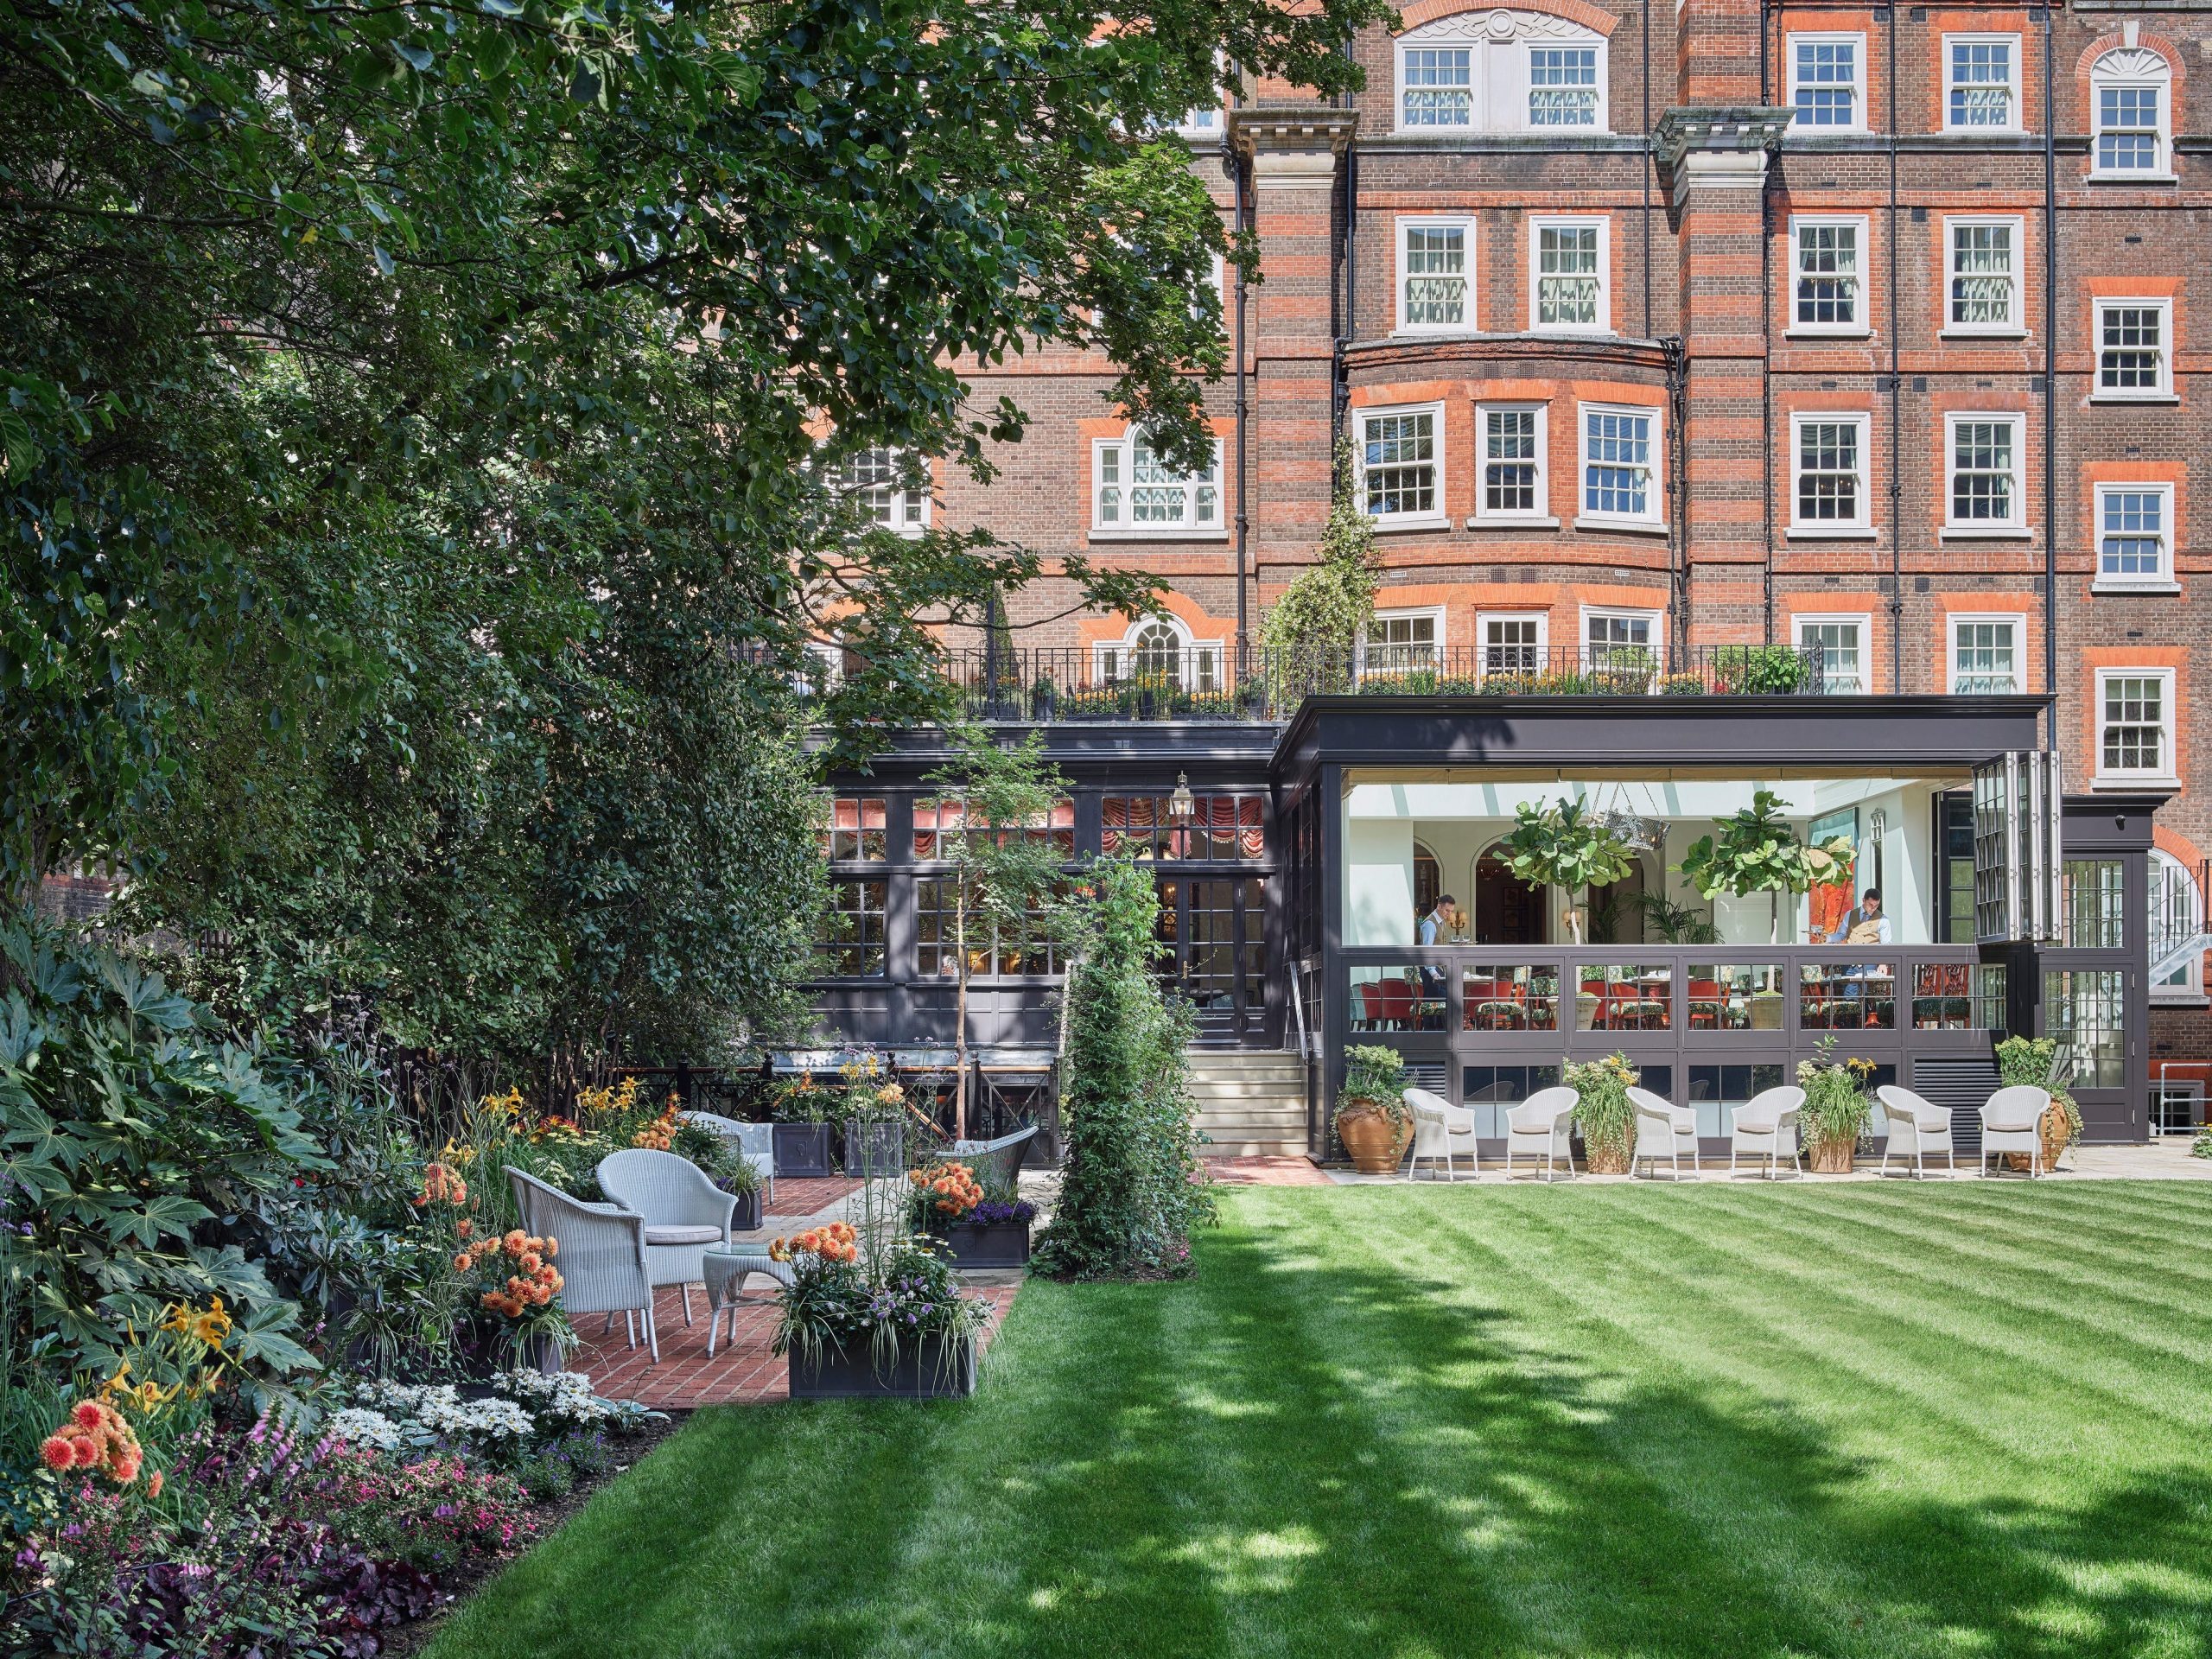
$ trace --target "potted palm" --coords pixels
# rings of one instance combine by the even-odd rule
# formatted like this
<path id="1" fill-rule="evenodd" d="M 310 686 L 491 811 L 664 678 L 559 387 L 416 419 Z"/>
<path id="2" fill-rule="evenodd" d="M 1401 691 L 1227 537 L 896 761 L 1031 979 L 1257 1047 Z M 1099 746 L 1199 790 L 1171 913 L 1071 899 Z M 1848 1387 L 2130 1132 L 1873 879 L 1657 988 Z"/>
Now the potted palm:
<path id="1" fill-rule="evenodd" d="M 1780 894 L 1808 893 L 1814 886 L 1849 880 L 1855 856 L 1849 839 L 1838 836 L 1808 846 L 1780 813 L 1785 804 L 1772 791 L 1756 789 L 1752 804 L 1721 823 L 1719 835 L 1702 836 L 1688 849 L 1678 869 L 1708 901 L 1722 893 L 1743 898 L 1764 891 L 1771 895 L 1770 944 L 1779 941 Z"/>
<path id="2" fill-rule="evenodd" d="M 1346 1052 L 1346 1075 L 1332 1122 L 1338 1136 L 1358 1171 L 1368 1173 L 1390 1173 L 1396 1169 L 1410 1130 L 1410 1115 L 1403 1103 L 1404 1065 L 1397 1051 L 1378 1045 L 1350 1047 Z"/>
<path id="3" fill-rule="evenodd" d="M 1630 1170 L 1635 1135 L 1635 1110 L 1626 1091 L 1637 1084 L 1641 1075 L 1619 1052 L 1595 1061 L 1568 1064 L 1562 1071 L 1562 1082 L 1577 1092 L 1573 1118 L 1583 1139 L 1587 1168 L 1594 1174 L 1624 1174 Z"/>
<path id="4" fill-rule="evenodd" d="M 1873 1063 L 1859 1058 L 1839 1063 L 1832 1058 L 1836 1040 L 1833 1033 L 1821 1039 L 1814 1056 L 1799 1062 L 1796 1077 L 1806 1096 L 1798 1117 L 1814 1173 L 1848 1174 L 1853 1167 L 1857 1144 L 1871 1117 L 1871 1103 L 1863 1088 Z"/>
<path id="5" fill-rule="evenodd" d="M 2082 1122 L 2077 1103 L 2063 1085 L 2056 1059 L 2056 1044 L 2054 1039 L 2013 1036 L 2000 1041 L 1994 1050 L 2001 1084 L 2005 1086 L 2027 1085 L 2046 1089 L 2053 1103 L 2039 1122 L 2044 1169 L 2055 1168 L 2057 1156 L 2081 1138 Z M 2029 1160 L 2024 1154 L 2006 1154 L 2007 1167 L 2025 1172 Z"/>
<path id="6" fill-rule="evenodd" d="M 1517 880 L 1535 887 L 1559 887 L 1570 896 L 1565 917 L 1574 944 L 1583 944 L 1586 906 L 1584 893 L 1590 886 L 1609 886 L 1624 878 L 1635 867 L 1635 855 L 1620 835 L 1602 819 L 1592 817 L 1580 801 L 1559 801 L 1541 805 L 1522 802 L 1516 809 L 1516 827 L 1503 845 L 1509 866 Z"/>

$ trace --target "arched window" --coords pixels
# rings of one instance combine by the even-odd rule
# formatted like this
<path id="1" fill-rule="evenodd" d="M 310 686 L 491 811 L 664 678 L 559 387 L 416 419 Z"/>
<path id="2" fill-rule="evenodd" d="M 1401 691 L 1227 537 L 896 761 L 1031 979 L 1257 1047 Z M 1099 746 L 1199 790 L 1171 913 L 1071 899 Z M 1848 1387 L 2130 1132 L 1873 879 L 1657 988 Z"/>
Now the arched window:
<path id="1" fill-rule="evenodd" d="M 1179 474 L 1155 454 L 1146 435 L 1133 426 L 1119 438 L 1098 441 L 1094 447 L 1093 534 L 1108 537 L 1217 536 L 1224 533 L 1219 483 L 1222 468 L 1222 447 L 1217 439 L 1205 467 L 1192 474 Z"/>
<path id="2" fill-rule="evenodd" d="M 1164 683 L 1188 692 L 1212 692 L 1223 686 L 1221 645 L 1217 642 L 1196 642 L 1186 626 L 1173 616 L 1157 615 L 1140 620 L 1121 641 L 1101 644 L 1094 648 L 1094 664 L 1098 678 L 1109 686 L 1135 680 Z"/>
<path id="3" fill-rule="evenodd" d="M 1456 14 L 1409 30 L 1396 41 L 1397 129 L 1406 132 L 1608 130 L 1606 40 L 1593 30 L 1548 14 L 1502 9 Z"/>
<path id="4" fill-rule="evenodd" d="M 2164 57 L 2145 48 L 2128 45 L 2104 54 L 2091 69 L 2094 175 L 2171 177 L 2171 70 Z"/>
<path id="5" fill-rule="evenodd" d="M 2151 851 L 2149 866 L 2150 935 L 2149 952 L 2154 970 L 2149 992 L 2153 1001 L 2197 1001 L 2204 995 L 2202 976 L 2205 931 L 2204 898 L 2196 877 L 2186 865 L 2162 849 Z"/>

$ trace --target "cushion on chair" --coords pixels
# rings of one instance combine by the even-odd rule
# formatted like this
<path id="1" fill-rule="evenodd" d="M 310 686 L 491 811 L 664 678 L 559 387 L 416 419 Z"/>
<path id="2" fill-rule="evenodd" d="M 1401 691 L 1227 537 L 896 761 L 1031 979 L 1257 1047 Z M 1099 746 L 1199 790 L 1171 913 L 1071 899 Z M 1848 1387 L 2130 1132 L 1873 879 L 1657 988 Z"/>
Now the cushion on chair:
<path id="1" fill-rule="evenodd" d="M 665 1225 L 644 1228 L 644 1241 L 648 1245 L 671 1246 L 700 1244 L 721 1242 L 725 1236 L 722 1229 L 709 1225 Z"/>

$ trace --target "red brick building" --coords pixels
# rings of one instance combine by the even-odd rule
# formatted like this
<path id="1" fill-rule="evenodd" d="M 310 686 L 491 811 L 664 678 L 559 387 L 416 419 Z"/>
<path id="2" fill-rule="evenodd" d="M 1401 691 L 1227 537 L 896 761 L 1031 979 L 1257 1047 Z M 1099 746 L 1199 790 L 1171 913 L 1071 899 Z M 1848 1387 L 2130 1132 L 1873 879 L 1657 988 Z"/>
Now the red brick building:
<path id="1" fill-rule="evenodd" d="M 1220 452 L 1210 475 L 1164 479 L 1102 397 L 1107 365 L 1053 353 L 974 375 L 978 397 L 1012 396 L 1035 420 L 989 486 L 947 479 L 930 511 L 1030 544 L 1143 569 L 1173 589 L 1146 636 L 1116 618 L 1072 618 L 1018 636 L 1104 678 L 1167 648 L 1191 686 L 1225 683 L 1274 601 L 1311 556 L 1328 506 L 1332 435 L 1349 435 L 1383 549 L 1374 660 L 1488 673 L 1630 648 L 1673 664 L 1730 642 L 1817 646 L 1827 690 L 1880 695 L 2018 693 L 2043 698 L 2070 795 L 2174 791 L 2154 820 L 2151 1060 L 2209 1053 L 2202 952 L 2171 947 L 2202 935 L 2203 852 L 2212 849 L 2212 779 L 2187 711 L 2212 635 L 2196 590 L 2212 567 L 2196 505 L 2212 499 L 2212 452 L 2196 438 L 2190 403 L 2207 359 L 2191 283 L 2211 246 L 2212 5 L 1870 6 L 1611 0 L 1419 0 L 1357 45 L 1367 89 L 1338 106 L 1264 83 L 1195 115 L 1184 135 L 1226 219 L 1257 233 L 1262 281 L 1224 294 L 1238 372 L 1209 391 Z M 1048 583 L 1020 599 L 1015 622 L 1062 608 Z"/>

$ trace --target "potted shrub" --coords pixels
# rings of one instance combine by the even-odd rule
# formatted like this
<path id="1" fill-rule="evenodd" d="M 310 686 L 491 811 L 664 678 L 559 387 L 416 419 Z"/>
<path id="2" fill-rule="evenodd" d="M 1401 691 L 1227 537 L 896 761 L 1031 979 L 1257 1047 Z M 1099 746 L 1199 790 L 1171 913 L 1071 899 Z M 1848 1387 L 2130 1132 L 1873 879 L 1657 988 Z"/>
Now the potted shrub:
<path id="1" fill-rule="evenodd" d="M 940 1237 L 950 1250 L 954 1267 L 963 1269 L 1019 1268 L 1028 1263 L 1034 1206 L 1010 1192 L 988 1194 L 967 1163 L 941 1160 L 910 1173 L 910 1222 L 914 1230 Z"/>
<path id="2" fill-rule="evenodd" d="M 1618 834 L 1603 820 L 1591 817 L 1580 801 L 1560 801 L 1542 805 L 1524 802 L 1516 809 L 1516 827 L 1503 844 L 1509 865 L 1516 878 L 1534 887 L 1560 887 L 1567 892 L 1570 901 L 1565 915 L 1574 944 L 1584 943 L 1585 890 L 1591 886 L 1608 886 L 1626 877 L 1635 868 L 1634 855 Z"/>
<path id="3" fill-rule="evenodd" d="M 1764 891 L 1772 895 L 1770 944 L 1779 939 L 1779 895 L 1807 893 L 1814 886 L 1848 880 L 1855 857 L 1849 839 L 1839 836 L 1808 846 L 1780 814 L 1784 803 L 1772 791 L 1756 789 L 1753 803 L 1722 823 L 1719 836 L 1702 836 L 1688 850 L 1677 868 L 1708 901 L 1724 892 L 1741 898 Z"/>
<path id="4" fill-rule="evenodd" d="M 2054 1169 L 2059 1154 L 2079 1140 L 2082 1125 L 2077 1104 L 2057 1075 L 2056 1039 L 2012 1035 L 1998 1043 L 1994 1051 L 2002 1086 L 2027 1085 L 2044 1088 L 2051 1094 L 2052 1104 L 2037 1124 L 2043 1141 L 2044 1168 Z M 2030 1166 L 2026 1154 L 2006 1153 L 2007 1167 L 2024 1173 Z"/>
<path id="5" fill-rule="evenodd" d="M 1031 695 L 1033 719 L 1041 721 L 1049 721 L 1053 718 L 1058 690 L 1052 677 L 1047 674 L 1039 676 L 1033 683 Z"/>
<path id="6" fill-rule="evenodd" d="M 1592 1174 L 1626 1174 L 1630 1170 L 1635 1135 L 1635 1110 L 1625 1091 L 1639 1082 L 1640 1074 L 1620 1052 L 1599 1059 L 1566 1065 L 1561 1081 L 1577 1092 L 1573 1120 L 1583 1138 L 1586 1166 Z"/>
<path id="7" fill-rule="evenodd" d="M 1337 1135 L 1358 1172 L 1389 1174 L 1395 1171 L 1411 1132 L 1411 1116 L 1403 1102 L 1404 1074 L 1403 1060 L 1395 1049 L 1379 1046 L 1352 1046 L 1346 1051 L 1346 1075 L 1332 1122 Z"/>
<path id="8" fill-rule="evenodd" d="M 1839 1064 L 1833 1059 L 1835 1039 L 1832 1033 L 1821 1040 L 1814 1056 L 1799 1062 L 1796 1076 L 1806 1096 L 1798 1119 L 1814 1173 L 1849 1173 L 1853 1170 L 1858 1142 L 1871 1117 L 1872 1103 L 1865 1091 L 1865 1081 L 1873 1070 L 1872 1062 L 1855 1058 Z"/>
<path id="9" fill-rule="evenodd" d="M 948 1252 L 936 1240 L 908 1236 L 880 1249 L 863 1249 L 861 1237 L 849 1224 L 839 1222 L 771 1243 L 771 1255 L 791 1265 L 794 1281 L 779 1292 L 779 1319 L 772 1351 L 788 1361 L 790 1394 L 793 1399 L 868 1397 L 943 1398 L 970 1395 L 976 1386 L 980 1334 L 988 1316 L 984 1304 L 960 1295 Z"/>
<path id="10" fill-rule="evenodd" d="M 811 1074 L 803 1073 L 786 1084 L 774 1103 L 772 1144 L 774 1173 L 785 1178 L 827 1177 L 831 1174 L 830 1116 L 835 1108 L 830 1092 L 816 1086 Z"/>

